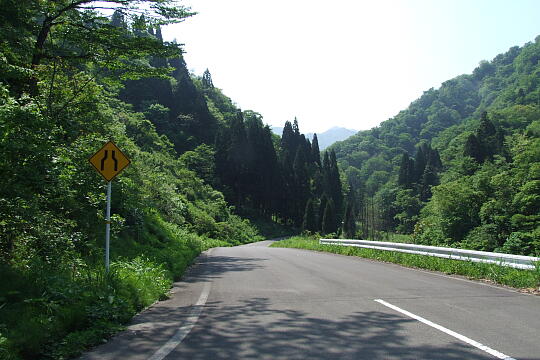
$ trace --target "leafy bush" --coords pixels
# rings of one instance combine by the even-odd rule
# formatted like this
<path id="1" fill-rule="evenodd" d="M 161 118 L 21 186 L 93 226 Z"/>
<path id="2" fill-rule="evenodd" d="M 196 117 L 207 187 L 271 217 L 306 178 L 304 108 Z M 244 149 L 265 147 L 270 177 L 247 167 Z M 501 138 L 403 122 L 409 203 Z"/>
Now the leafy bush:
<path id="1" fill-rule="evenodd" d="M 475 228 L 469 232 L 465 238 L 460 244 L 462 249 L 469 249 L 483 251 L 491 251 L 495 250 L 498 246 L 498 233 L 496 225 L 492 224 L 487 224 Z"/>
<path id="2" fill-rule="evenodd" d="M 508 238 L 505 242 L 500 250 L 503 252 L 512 254 L 529 255 L 534 253 L 533 249 L 535 245 L 534 242 L 533 234 L 529 233 L 519 232 L 512 232 Z"/>

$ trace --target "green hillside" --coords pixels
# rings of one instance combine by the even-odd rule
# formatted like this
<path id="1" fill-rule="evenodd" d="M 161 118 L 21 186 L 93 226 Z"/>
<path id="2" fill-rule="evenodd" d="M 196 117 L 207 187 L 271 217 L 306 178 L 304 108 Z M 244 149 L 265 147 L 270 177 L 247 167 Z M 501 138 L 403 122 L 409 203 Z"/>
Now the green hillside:
<path id="1" fill-rule="evenodd" d="M 519 254 L 539 254 L 540 247 L 540 36 L 522 47 L 514 47 L 490 61 L 482 61 L 472 74 L 459 76 L 443 83 L 439 89 L 429 89 L 406 109 L 377 127 L 367 131 L 362 131 L 350 138 L 333 146 L 339 163 L 351 186 L 358 194 L 357 206 L 362 224 L 358 237 L 380 238 L 391 232 L 410 234 L 415 242 L 423 244 L 460 246 L 473 249 L 509 252 Z"/>
<path id="2" fill-rule="evenodd" d="M 0 229 L 0 359 L 67 358 L 113 334 L 137 312 L 166 295 L 174 278 L 178 280 L 200 252 L 215 246 L 230 246 L 264 239 L 253 224 L 239 216 L 215 186 L 214 150 L 201 144 L 214 141 L 218 121 L 210 114 L 203 95 L 196 89 L 182 59 L 182 50 L 178 44 L 162 42 L 159 27 L 191 17 L 189 10 L 165 1 L 155 2 L 147 11 L 131 8 L 133 1 L 111 2 L 110 6 L 121 7 L 110 19 L 100 14 L 89 1 L 9 1 L 3 1 L 0 20 Z M 107 140 L 113 140 L 131 160 L 131 165 L 112 183 L 111 271 L 106 275 L 103 264 L 105 183 L 87 161 Z M 171 109 L 143 100 L 148 92 L 167 102 Z M 176 121 L 179 116 L 186 122 L 172 122 L 168 112 L 174 112 Z M 271 224 L 263 224 L 268 232 L 277 231 Z"/>
<path id="3" fill-rule="evenodd" d="M 328 152 L 321 156 L 316 138 L 311 142 L 300 132 L 297 120 L 286 122 L 282 139 L 272 134 L 259 113 L 240 109 L 214 85 L 209 70 L 200 77 L 188 72 L 179 43 L 163 41 L 160 27 L 191 18 L 191 11 L 168 0 L 93 2 L 89 0 L 33 1 L 4 0 L 0 16 L 0 247 L 0 359 L 69 358 L 109 337 L 141 309 L 166 296 L 173 280 L 180 278 L 199 253 L 214 246 L 232 246 L 290 234 L 301 229 L 337 233 L 344 199 L 335 154 Z M 111 272 L 104 272 L 105 183 L 87 160 L 110 139 L 131 159 L 131 165 L 112 183 Z M 112 16 L 101 14 L 108 9 Z"/>
<path id="4" fill-rule="evenodd" d="M 109 337 L 141 309 L 166 296 L 173 280 L 179 279 L 198 254 L 211 247 L 232 246 L 297 232 L 378 239 L 386 236 L 428 244 L 441 244 L 536 255 L 540 250 L 540 39 L 483 63 L 470 75 L 462 75 L 426 92 L 406 110 L 372 130 L 362 132 L 322 153 L 316 136 L 311 141 L 301 133 L 297 119 L 285 122 L 281 138 L 273 134 L 258 112 L 239 108 L 214 84 L 209 70 L 201 76 L 189 73 L 180 43 L 163 41 L 161 27 L 189 19 L 194 13 L 170 0 L 51 1 L 3 0 L 0 15 L 0 254 L 0 359 L 66 359 Z M 87 159 L 111 139 L 133 162 L 112 184 L 111 272 L 104 272 L 105 184 Z"/>

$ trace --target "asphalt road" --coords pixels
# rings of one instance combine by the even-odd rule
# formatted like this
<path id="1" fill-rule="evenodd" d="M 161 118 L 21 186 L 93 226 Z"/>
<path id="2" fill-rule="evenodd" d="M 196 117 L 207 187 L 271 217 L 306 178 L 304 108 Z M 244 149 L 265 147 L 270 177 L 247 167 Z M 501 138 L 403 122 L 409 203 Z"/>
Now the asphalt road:
<path id="1" fill-rule="evenodd" d="M 156 304 L 136 317 L 129 328 L 107 343 L 84 355 L 82 359 L 170 360 L 175 359 L 356 359 L 540 359 L 540 297 L 453 277 L 358 258 L 293 249 L 269 248 L 269 241 L 231 248 L 216 248 L 201 256 L 182 281 L 175 284 L 171 299 Z"/>

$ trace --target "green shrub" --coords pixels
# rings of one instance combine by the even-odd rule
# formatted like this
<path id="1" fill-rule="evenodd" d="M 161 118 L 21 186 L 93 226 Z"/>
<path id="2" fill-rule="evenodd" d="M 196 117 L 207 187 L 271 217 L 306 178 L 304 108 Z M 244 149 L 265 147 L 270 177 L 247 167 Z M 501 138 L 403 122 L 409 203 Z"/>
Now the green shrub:
<path id="1" fill-rule="evenodd" d="M 531 233 L 517 232 L 512 232 L 501 248 L 502 252 L 513 254 L 530 255 L 534 255 L 534 239 Z"/>
<path id="2" fill-rule="evenodd" d="M 498 237 L 497 239 L 498 231 L 496 224 L 485 224 L 487 225 L 482 225 L 475 228 L 468 233 L 464 240 L 460 243 L 460 247 L 464 249 L 478 250 L 481 251 L 494 251 L 498 246 Z"/>
<path id="3" fill-rule="evenodd" d="M 124 299 L 130 299 L 133 303 L 137 311 L 151 304 L 157 299 L 162 298 L 167 292 L 171 284 L 171 279 L 167 276 L 167 272 L 162 265 L 158 265 L 147 259 L 137 258 L 128 262 L 119 261 L 111 264 L 111 270 L 118 279 L 119 288 L 117 296 Z"/>

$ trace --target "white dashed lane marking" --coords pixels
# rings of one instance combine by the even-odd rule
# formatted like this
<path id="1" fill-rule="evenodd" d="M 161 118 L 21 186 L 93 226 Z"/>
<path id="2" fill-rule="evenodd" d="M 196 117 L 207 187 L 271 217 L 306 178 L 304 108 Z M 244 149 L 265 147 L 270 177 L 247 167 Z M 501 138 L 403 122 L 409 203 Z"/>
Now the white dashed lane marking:
<path id="1" fill-rule="evenodd" d="M 375 301 L 394 310 L 414 319 L 434 328 L 449 335 L 458 339 L 483 351 L 500 359 L 507 360 L 516 360 L 511 357 L 489 347 L 458 333 L 444 327 L 412 313 L 406 310 L 402 309 L 383 300 L 379 299 L 375 299 Z"/>

